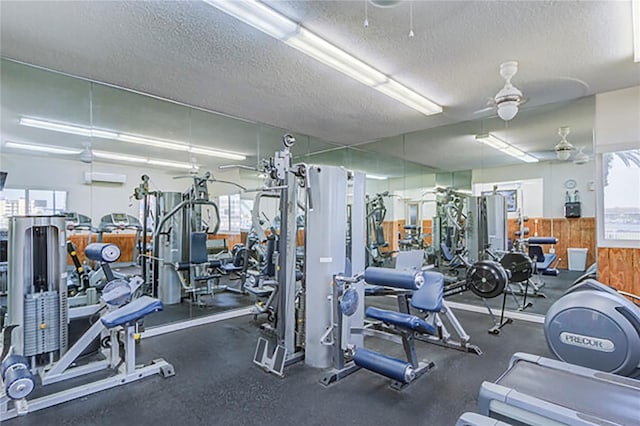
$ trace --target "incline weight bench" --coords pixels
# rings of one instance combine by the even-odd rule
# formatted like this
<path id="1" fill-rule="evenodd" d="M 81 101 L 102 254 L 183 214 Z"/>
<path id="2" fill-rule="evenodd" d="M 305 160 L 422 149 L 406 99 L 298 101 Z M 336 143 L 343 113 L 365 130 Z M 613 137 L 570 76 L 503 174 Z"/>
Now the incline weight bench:
<path id="1" fill-rule="evenodd" d="M 5 420 L 92 394 L 107 389 L 132 382 L 154 374 L 160 374 L 164 377 L 174 376 L 173 366 L 162 359 L 157 359 L 147 366 L 136 366 L 136 323 L 147 315 L 163 309 L 163 304 L 157 299 L 147 296 L 131 299 L 143 280 L 137 276 L 127 281 L 116 278 L 105 285 L 99 305 L 95 305 L 93 315 L 101 313 L 100 320 L 95 322 L 59 359 L 41 367 L 34 367 L 24 355 L 15 352 L 11 342 L 12 330 L 17 326 L 9 326 L 5 330 L 2 358 L 2 385 L 0 389 L 0 421 Z M 108 369 L 114 370 L 115 374 L 103 379 L 72 387 L 28 401 L 27 398 L 36 387 L 38 377 L 41 387 L 86 375 Z M 107 276 L 113 276 L 108 264 L 116 261 L 119 256 L 119 248 L 111 244 L 94 243 L 87 246 L 85 253 L 89 259 L 100 262 Z M 109 343 L 100 349 L 100 359 L 84 363 L 80 360 L 85 351 L 98 338 Z"/>

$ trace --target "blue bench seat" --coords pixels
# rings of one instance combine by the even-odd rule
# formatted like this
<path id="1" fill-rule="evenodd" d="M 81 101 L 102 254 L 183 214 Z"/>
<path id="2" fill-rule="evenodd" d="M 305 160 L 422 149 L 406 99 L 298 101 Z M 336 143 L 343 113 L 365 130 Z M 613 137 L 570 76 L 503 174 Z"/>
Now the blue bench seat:
<path id="1" fill-rule="evenodd" d="M 393 325 L 400 328 L 416 331 L 420 333 L 432 334 L 436 334 L 436 329 L 426 321 L 414 315 L 408 314 L 371 307 L 367 307 L 366 312 L 367 316 L 381 321 L 387 324 Z"/>
<path id="2" fill-rule="evenodd" d="M 150 313 L 163 310 L 163 305 L 160 300 L 147 296 L 143 296 L 101 317 L 102 324 L 107 328 L 111 328 L 135 321 L 142 318 Z"/>

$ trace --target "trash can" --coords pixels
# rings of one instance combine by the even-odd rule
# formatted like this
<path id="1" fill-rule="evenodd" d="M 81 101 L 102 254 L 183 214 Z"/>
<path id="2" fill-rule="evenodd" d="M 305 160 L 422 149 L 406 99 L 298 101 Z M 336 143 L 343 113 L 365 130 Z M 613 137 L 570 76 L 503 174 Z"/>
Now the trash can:
<path id="1" fill-rule="evenodd" d="M 568 269 L 571 271 L 585 271 L 586 267 L 586 262 L 588 250 L 587 248 L 568 248 Z"/>

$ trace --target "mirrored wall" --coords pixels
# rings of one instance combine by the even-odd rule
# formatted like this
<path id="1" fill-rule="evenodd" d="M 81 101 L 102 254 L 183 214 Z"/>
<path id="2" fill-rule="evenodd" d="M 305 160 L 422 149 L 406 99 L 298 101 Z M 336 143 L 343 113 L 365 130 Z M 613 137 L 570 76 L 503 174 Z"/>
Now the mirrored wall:
<path id="1" fill-rule="evenodd" d="M 2 106 L 0 169 L 9 173 L 0 198 L 1 207 L 0 228 L 6 228 L 9 215 L 67 213 L 70 237 L 80 252 L 90 241 L 115 242 L 123 252 L 114 269 L 123 274 L 140 274 L 140 254 L 153 243 L 155 196 L 160 193 L 188 193 L 195 177 L 210 172 L 207 191 L 219 212 L 202 211 L 202 227 L 210 231 L 206 244 L 209 258 L 229 261 L 235 245 L 247 243 L 255 192 L 241 190 L 261 187 L 265 177 L 258 170 L 261 161 L 282 147 L 282 135 L 290 131 L 181 105 L 173 102 L 8 61 L 1 60 Z M 530 297 L 527 312 L 541 314 L 595 258 L 595 166 L 592 160 L 594 101 L 591 96 L 571 102 L 522 110 L 510 123 L 490 117 L 345 147 L 295 132 L 296 143 L 292 150 L 295 160 L 315 164 L 339 165 L 366 172 L 368 216 L 368 264 L 394 267 L 398 251 L 424 249 L 424 265 L 435 264 L 444 270 L 452 265 L 450 283 L 465 273 L 450 262 L 463 247 L 456 247 L 441 225 L 443 196 L 448 188 L 464 198 L 498 191 L 508 199 L 507 234 L 512 244 L 527 237 L 556 237 L 557 245 L 540 244 L 543 254 L 553 254 L 558 275 L 535 275 L 532 281 L 541 289 Z M 149 317 L 147 327 L 219 313 L 226 310 L 251 306 L 255 299 L 239 291 L 221 291 L 197 303 L 184 299 L 166 305 L 165 312 Z M 560 159 L 554 148 L 560 141 L 559 129 L 569 127 L 567 138 L 584 156 L 573 150 L 568 160 Z M 501 142 L 488 143 L 481 137 L 490 135 L 520 149 L 537 160 L 531 163 L 497 148 Z M 449 297 L 454 302 L 483 306 L 482 300 L 469 291 Z M 242 278 L 231 273 L 220 277 L 219 285 L 241 290 Z M 145 217 L 143 196 L 135 196 L 135 189 L 147 188 L 150 213 Z M 274 206 L 263 205 L 265 222 L 277 220 Z M 507 297 L 507 309 L 518 310 L 521 298 Z M 566 218 L 565 203 L 574 203 L 571 215 L 580 217 Z M 488 299 L 490 306 L 498 307 L 503 299 Z M 513 290 L 518 293 L 521 283 L 514 283 Z M 449 254 L 443 255 L 443 242 Z"/>

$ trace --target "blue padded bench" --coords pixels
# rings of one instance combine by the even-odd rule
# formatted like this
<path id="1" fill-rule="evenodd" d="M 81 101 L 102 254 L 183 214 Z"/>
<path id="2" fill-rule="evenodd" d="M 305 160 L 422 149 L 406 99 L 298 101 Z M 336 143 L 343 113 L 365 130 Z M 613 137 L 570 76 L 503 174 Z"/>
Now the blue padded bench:
<path id="1" fill-rule="evenodd" d="M 551 266 L 558 256 L 554 253 L 544 253 L 541 246 L 535 245 L 531 245 L 529 248 L 529 256 L 533 258 L 536 262 L 536 267 L 539 272 L 543 272 L 551 267 Z"/>
<path id="2" fill-rule="evenodd" d="M 444 278 L 442 274 L 430 271 L 402 271 L 371 267 L 365 271 L 365 281 L 378 286 L 373 289 L 382 289 L 386 286 L 409 290 L 414 290 L 411 300 L 411 305 L 418 310 L 426 312 L 438 312 L 442 309 Z M 398 327 L 412 330 L 422 333 L 435 334 L 436 330 L 433 325 L 415 315 L 371 307 L 367 307 L 366 312 L 367 316 Z"/>
<path id="3" fill-rule="evenodd" d="M 154 312 L 163 310 L 163 305 L 160 300 L 147 296 L 143 296 L 101 317 L 102 324 L 107 328 L 111 328 L 135 321 L 142 318 L 147 315 Z"/>
<path id="4" fill-rule="evenodd" d="M 373 307 L 367 307 L 366 312 L 367 316 L 381 321 L 387 324 L 394 325 L 394 326 L 415 331 L 422 333 L 435 334 L 437 329 L 424 320 L 414 315 L 402 313 L 394 311 L 385 310 Z"/>

